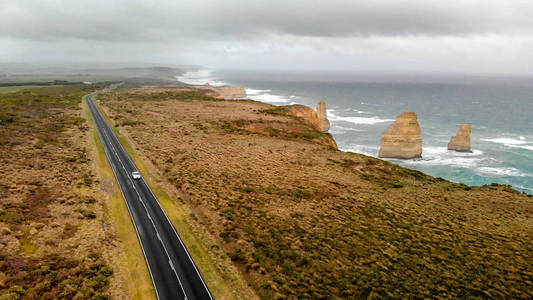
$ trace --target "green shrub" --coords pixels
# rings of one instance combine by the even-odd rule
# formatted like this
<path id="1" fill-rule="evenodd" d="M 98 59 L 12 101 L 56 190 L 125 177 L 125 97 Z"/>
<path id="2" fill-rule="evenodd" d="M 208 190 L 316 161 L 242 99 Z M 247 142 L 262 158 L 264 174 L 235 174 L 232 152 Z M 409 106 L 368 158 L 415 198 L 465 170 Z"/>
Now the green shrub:
<path id="1" fill-rule="evenodd" d="M 83 216 L 84 218 L 89 219 L 94 219 L 96 218 L 96 214 L 92 211 L 87 209 L 82 208 L 78 210 Z"/>

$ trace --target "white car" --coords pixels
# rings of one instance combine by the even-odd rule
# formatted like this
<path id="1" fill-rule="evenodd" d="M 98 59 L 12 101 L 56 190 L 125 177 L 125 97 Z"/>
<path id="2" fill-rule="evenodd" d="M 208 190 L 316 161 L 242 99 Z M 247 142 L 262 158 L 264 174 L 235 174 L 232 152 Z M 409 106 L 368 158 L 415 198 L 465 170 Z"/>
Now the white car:
<path id="1" fill-rule="evenodd" d="M 134 171 L 133 173 L 132 171 L 132 175 L 133 179 L 137 179 L 135 180 L 141 179 L 141 175 L 138 171 Z"/>

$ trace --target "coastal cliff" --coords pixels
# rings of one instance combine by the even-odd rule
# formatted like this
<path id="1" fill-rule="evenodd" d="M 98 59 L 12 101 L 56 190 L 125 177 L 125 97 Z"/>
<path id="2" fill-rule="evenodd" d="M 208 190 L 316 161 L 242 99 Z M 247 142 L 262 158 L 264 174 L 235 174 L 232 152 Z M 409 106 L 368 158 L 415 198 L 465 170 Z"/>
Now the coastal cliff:
<path id="1" fill-rule="evenodd" d="M 394 123 L 390 125 L 390 126 L 383 135 L 381 141 L 381 147 L 379 153 L 379 157 L 384 158 L 397 158 L 408 159 L 421 157 L 422 151 L 422 147 L 421 132 L 416 113 L 407 110 L 398 116 Z"/>
<path id="2" fill-rule="evenodd" d="M 195 231 L 182 231 L 199 242 L 196 249 L 206 251 L 190 253 L 195 261 L 208 261 L 198 269 L 209 265 L 227 263 L 237 268 L 239 274 L 261 299 L 333 298 L 346 299 L 368 298 L 371 293 L 377 297 L 416 298 L 422 295 L 437 299 L 444 290 L 449 298 L 479 298 L 480 291 L 486 291 L 496 299 L 533 298 L 533 286 L 528 272 L 533 258 L 533 199 L 506 186 L 496 184 L 474 187 L 433 177 L 373 157 L 337 150 L 327 144 L 328 134 L 321 132 L 304 120 L 291 114 L 288 107 L 275 106 L 250 100 L 228 101 L 208 97 L 197 91 L 162 88 L 117 90 L 98 96 L 113 122 L 135 121 L 121 127 L 120 133 L 127 135 L 140 159 L 150 164 L 153 176 L 169 194 L 165 211 L 176 212 L 172 205 L 179 205 L 179 221 L 192 225 Z M 411 127 L 412 136 L 418 136 L 421 131 Z M 221 267 L 217 271 L 228 272 L 231 268 Z M 233 284 L 234 280 L 226 280 L 219 284 Z M 227 290 L 238 293 L 232 285 Z M 210 287 L 211 276 L 205 282 Z"/>
<path id="3" fill-rule="evenodd" d="M 471 152 L 470 139 L 472 124 L 463 124 L 457 133 L 457 135 L 452 137 L 448 145 L 448 149 L 450 150 L 454 150 L 460 152 Z"/>

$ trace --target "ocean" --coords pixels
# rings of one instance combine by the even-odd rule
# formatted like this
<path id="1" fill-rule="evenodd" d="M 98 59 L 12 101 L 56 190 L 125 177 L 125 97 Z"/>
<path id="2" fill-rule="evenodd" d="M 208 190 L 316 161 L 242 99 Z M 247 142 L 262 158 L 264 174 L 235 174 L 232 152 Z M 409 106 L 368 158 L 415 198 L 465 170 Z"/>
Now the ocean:
<path id="1" fill-rule="evenodd" d="M 331 126 L 330 132 L 336 140 L 340 150 L 354 152 L 377 157 L 382 134 L 401 112 L 408 109 L 417 113 L 422 132 L 423 148 L 422 158 L 409 160 L 387 159 L 391 162 L 435 176 L 470 185 L 480 185 L 494 183 L 507 184 L 520 191 L 533 194 L 533 78 L 517 77 L 502 78 L 460 75 L 444 75 L 360 74 L 341 72 L 270 72 L 197 70 L 178 76 L 178 80 L 189 84 L 236 85 L 245 87 L 248 98 L 276 105 L 303 104 L 315 108 L 320 99 L 325 101 Z M 463 123 L 472 123 L 471 145 L 473 153 L 461 153 L 447 150 L 447 144 Z"/>

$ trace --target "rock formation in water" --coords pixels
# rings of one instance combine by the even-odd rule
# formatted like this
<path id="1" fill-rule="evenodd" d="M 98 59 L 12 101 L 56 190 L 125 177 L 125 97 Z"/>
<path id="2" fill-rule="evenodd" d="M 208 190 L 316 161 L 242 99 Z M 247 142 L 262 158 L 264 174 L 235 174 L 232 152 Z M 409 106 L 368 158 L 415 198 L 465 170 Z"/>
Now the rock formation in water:
<path id="1" fill-rule="evenodd" d="M 330 123 L 327 117 L 326 103 L 324 101 L 320 101 L 317 106 L 317 115 L 320 125 L 320 130 L 323 132 L 327 132 L 330 128 Z"/>
<path id="2" fill-rule="evenodd" d="M 450 141 L 448 145 L 448 149 L 450 150 L 454 150 L 460 152 L 469 152 L 471 151 L 470 146 L 470 137 L 472 124 L 466 124 L 462 125 L 458 132 L 456 136 L 452 136 Z"/>
<path id="3" fill-rule="evenodd" d="M 381 147 L 379 153 L 379 157 L 386 158 L 397 158 L 408 159 L 421 157 L 422 151 L 422 147 L 421 132 L 416 113 L 406 110 L 396 118 L 395 122 L 389 126 L 389 127 L 385 132 L 381 140 Z"/>
<path id="4" fill-rule="evenodd" d="M 290 113 L 294 115 L 303 119 L 310 124 L 319 131 L 326 132 L 330 129 L 330 124 L 328 118 L 327 120 L 326 105 L 324 101 L 319 101 L 316 111 L 308 106 L 298 104 L 286 106 Z"/>
<path id="5" fill-rule="evenodd" d="M 225 86 L 215 87 L 208 84 L 204 84 L 206 85 L 195 86 L 195 87 L 200 89 L 209 90 L 213 92 L 213 97 L 218 98 L 225 99 L 229 99 L 244 98 L 247 96 L 246 92 L 244 88 L 239 86 Z"/>

